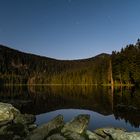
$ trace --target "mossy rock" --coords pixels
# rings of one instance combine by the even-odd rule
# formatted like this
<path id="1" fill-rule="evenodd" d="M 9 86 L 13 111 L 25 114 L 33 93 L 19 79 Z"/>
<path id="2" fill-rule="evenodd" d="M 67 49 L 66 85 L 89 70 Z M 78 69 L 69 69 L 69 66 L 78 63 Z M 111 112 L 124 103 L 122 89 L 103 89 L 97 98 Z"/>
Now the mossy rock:
<path id="1" fill-rule="evenodd" d="M 26 137 L 28 133 L 29 133 L 27 129 L 23 124 L 19 123 L 15 124 L 13 124 L 8 126 L 6 129 L 7 133 L 12 133 L 13 135 L 17 135 L 22 137 Z"/>

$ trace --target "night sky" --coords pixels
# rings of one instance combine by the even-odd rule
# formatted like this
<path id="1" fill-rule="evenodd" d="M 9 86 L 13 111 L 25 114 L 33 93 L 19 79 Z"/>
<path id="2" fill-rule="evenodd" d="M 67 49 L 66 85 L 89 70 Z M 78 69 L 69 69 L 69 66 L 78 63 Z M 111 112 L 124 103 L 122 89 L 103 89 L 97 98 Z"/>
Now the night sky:
<path id="1" fill-rule="evenodd" d="M 0 44 L 6 45 L 13 48 L 26 52 L 41 55 L 58 59 L 78 59 L 92 57 L 98 54 L 103 53 L 110 53 L 114 50 L 119 50 L 127 45 L 131 43 L 135 43 L 140 36 L 140 0 L 0 0 Z"/>

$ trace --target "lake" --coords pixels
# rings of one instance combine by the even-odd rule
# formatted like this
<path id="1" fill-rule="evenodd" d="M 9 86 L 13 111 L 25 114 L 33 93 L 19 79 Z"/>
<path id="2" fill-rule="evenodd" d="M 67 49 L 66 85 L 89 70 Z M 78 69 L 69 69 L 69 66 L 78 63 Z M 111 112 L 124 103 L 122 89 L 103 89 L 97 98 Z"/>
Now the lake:
<path id="1" fill-rule="evenodd" d="M 124 128 L 128 131 L 140 131 L 140 90 L 133 87 L 132 88 L 124 87 L 123 88 L 119 87 L 115 88 L 114 91 L 109 87 L 100 87 L 84 85 L 66 86 L 61 86 L 55 85 L 57 86 L 29 86 L 31 87 L 23 86 L 12 86 L 0 87 L 0 102 L 7 102 L 12 104 L 19 109 L 23 113 L 28 113 L 36 115 L 36 124 L 40 125 L 47 122 L 59 114 L 62 114 L 66 123 L 68 121 L 79 114 L 90 114 L 90 118 L 89 129 L 93 130 L 97 128 L 110 126 L 115 127 L 119 127 Z"/>

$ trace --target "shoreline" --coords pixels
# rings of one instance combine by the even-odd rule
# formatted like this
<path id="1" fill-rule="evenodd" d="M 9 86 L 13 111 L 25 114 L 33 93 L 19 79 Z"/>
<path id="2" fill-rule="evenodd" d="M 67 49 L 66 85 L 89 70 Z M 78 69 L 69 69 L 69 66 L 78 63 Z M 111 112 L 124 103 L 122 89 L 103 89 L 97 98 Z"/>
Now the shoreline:
<path id="1" fill-rule="evenodd" d="M 57 116 L 50 121 L 46 123 L 39 126 L 38 127 L 35 123 L 35 115 L 29 114 L 21 114 L 19 110 L 12 106 L 11 104 L 5 103 L 0 102 L 0 138 L 4 140 L 70 140 L 68 139 L 75 140 L 122 140 L 120 139 L 129 140 L 133 140 L 131 139 L 139 140 L 140 138 L 140 132 L 126 132 L 126 130 L 122 128 L 116 128 L 112 127 L 100 128 L 97 129 L 92 131 L 87 129 L 90 119 L 90 115 L 88 114 L 81 114 L 75 117 L 71 120 L 70 121 L 65 123 L 64 120 L 63 116 L 61 114 Z"/>

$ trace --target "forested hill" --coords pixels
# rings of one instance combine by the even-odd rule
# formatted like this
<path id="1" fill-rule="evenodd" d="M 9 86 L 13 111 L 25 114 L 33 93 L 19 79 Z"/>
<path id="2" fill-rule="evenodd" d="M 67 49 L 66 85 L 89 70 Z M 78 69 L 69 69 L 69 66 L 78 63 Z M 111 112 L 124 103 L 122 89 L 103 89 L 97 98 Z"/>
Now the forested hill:
<path id="1" fill-rule="evenodd" d="M 136 43 L 137 44 L 132 44 L 128 45 L 124 48 L 122 48 L 120 52 L 113 51 L 111 56 L 112 62 L 112 68 L 114 84 L 133 84 L 139 86 L 140 84 L 140 39 L 138 39 Z"/>
<path id="2" fill-rule="evenodd" d="M 110 55 L 106 54 L 101 54 L 95 57 L 87 59 L 75 60 L 58 60 L 45 57 L 43 57 L 31 54 L 24 53 L 4 46 L 0 44 L 0 79 L 1 85 L 4 84 L 57 84 L 96 84 L 107 83 L 108 81 L 108 71 Z"/>
<path id="3" fill-rule="evenodd" d="M 46 57 L 43 57 L 31 54 L 21 52 L 7 47 L 0 44 L 0 85 L 7 84 L 99 84 L 97 85 L 106 84 L 140 84 L 140 43 L 139 39 L 135 45 L 131 44 L 122 49 L 120 52 L 113 51 L 111 55 L 104 53 L 88 59 L 74 60 L 58 60 Z"/>

